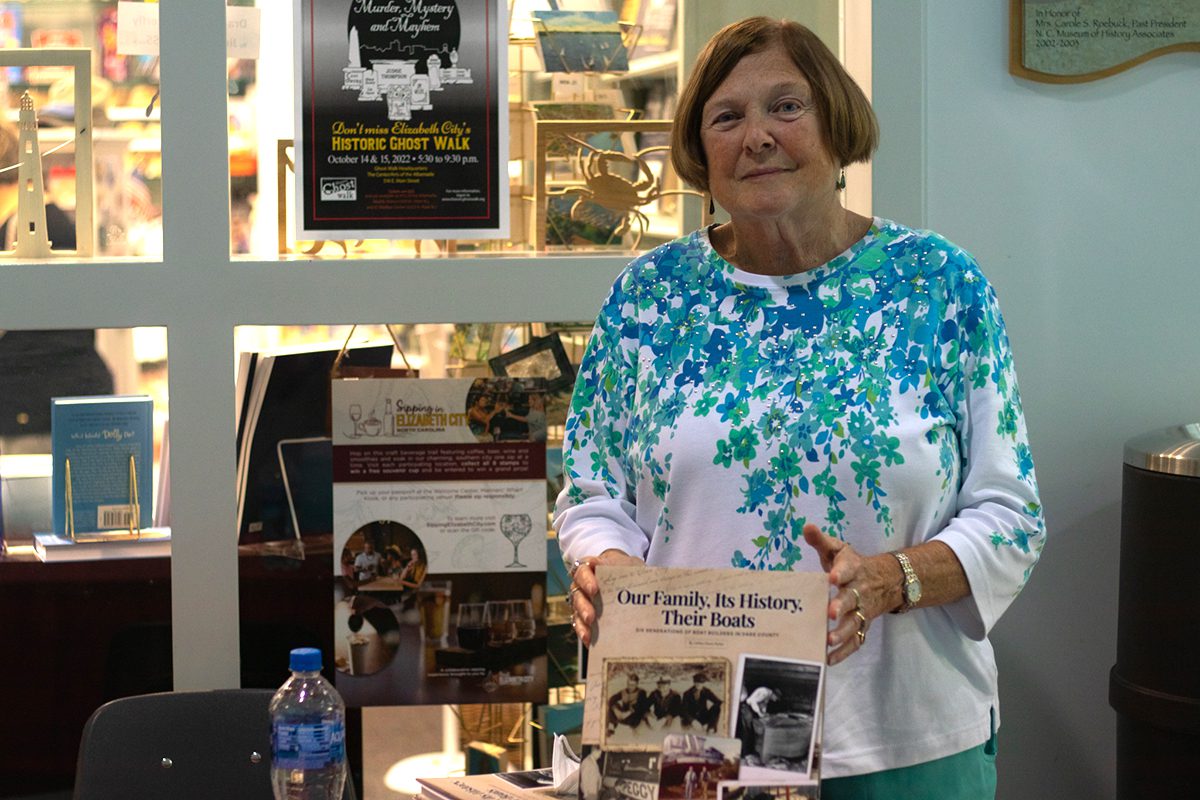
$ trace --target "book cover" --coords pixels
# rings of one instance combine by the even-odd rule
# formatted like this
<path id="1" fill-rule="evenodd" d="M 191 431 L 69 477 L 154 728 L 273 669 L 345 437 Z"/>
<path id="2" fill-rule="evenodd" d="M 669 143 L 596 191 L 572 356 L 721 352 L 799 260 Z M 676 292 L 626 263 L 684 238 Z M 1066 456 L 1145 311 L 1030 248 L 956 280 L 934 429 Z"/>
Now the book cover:
<path id="1" fill-rule="evenodd" d="M 78 541 L 52 533 L 38 533 L 34 535 L 34 552 L 40 560 L 47 563 L 58 562 L 137 558 L 169 557 L 171 553 L 171 528 L 148 528 L 141 531 L 140 536 L 114 534 L 104 538 L 86 538 Z"/>
<path id="2" fill-rule="evenodd" d="M 143 529 L 152 525 L 153 408 L 152 399 L 144 394 L 53 398 L 51 404 L 52 497 L 54 534 L 69 537 L 67 467 L 69 461 L 71 507 L 76 534 L 127 529 L 134 522 Z M 134 475 L 131 481 L 131 457 Z"/>
<path id="3" fill-rule="evenodd" d="M 554 793 L 552 770 L 548 768 L 521 772 L 508 772 L 437 778 L 417 778 L 422 786 L 422 793 L 438 800 L 553 800 L 559 796 Z"/>
<path id="4" fill-rule="evenodd" d="M 793 780 L 812 777 L 819 737 L 826 647 L 828 582 L 825 574 L 717 569 L 601 567 L 596 572 L 601 588 L 589 660 L 582 741 L 600 753 L 661 753 L 668 734 L 738 738 L 741 747 L 739 780 Z"/>
<path id="5" fill-rule="evenodd" d="M 328 343 L 320 346 L 270 353 L 244 354 L 239 363 L 238 409 L 239 423 L 237 488 L 239 544 L 287 540 L 297 538 L 277 449 L 281 441 L 329 436 L 330 402 L 330 373 L 340 345 Z M 384 368 L 391 362 L 393 350 L 392 344 L 350 348 L 343 364 Z M 327 471 L 324 476 L 310 476 L 314 481 L 322 479 L 331 484 L 333 475 Z"/>

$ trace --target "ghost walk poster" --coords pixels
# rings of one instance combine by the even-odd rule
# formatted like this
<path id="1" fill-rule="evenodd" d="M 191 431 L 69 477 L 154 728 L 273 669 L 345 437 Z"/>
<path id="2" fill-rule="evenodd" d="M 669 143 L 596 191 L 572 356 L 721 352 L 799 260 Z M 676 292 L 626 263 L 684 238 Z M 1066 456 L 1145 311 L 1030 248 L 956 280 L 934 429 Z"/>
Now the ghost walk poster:
<path id="1" fill-rule="evenodd" d="M 508 238 L 507 117 L 507 41 L 504 2 L 496 0 L 296 0 L 297 116 L 295 157 L 298 237 L 328 239 Z"/>

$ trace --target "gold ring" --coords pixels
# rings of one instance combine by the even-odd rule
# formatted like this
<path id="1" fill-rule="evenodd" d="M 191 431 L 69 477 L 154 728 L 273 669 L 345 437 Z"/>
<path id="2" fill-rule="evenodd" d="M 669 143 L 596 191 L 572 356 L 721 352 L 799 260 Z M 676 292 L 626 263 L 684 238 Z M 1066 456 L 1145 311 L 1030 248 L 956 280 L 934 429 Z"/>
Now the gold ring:
<path id="1" fill-rule="evenodd" d="M 856 632 L 860 648 L 865 642 L 866 634 L 865 630 L 861 629 Z"/>
<path id="2" fill-rule="evenodd" d="M 855 608 L 856 611 L 861 608 L 861 596 L 859 592 L 856 588 L 852 587 L 848 587 L 849 591 L 854 595 L 856 601 Z"/>
<path id="3" fill-rule="evenodd" d="M 570 576 L 573 578 L 578 569 L 582 566 L 584 562 L 578 559 L 573 560 L 573 561 L 569 571 Z"/>
<path id="4" fill-rule="evenodd" d="M 867 624 L 867 620 L 860 610 L 855 610 L 853 615 L 859 619 L 859 628 L 858 632 L 860 635 L 860 639 L 864 634 Z"/>
<path id="5" fill-rule="evenodd" d="M 569 587 L 568 593 L 568 597 L 571 598 L 580 590 L 577 584 L 572 583 Z"/>

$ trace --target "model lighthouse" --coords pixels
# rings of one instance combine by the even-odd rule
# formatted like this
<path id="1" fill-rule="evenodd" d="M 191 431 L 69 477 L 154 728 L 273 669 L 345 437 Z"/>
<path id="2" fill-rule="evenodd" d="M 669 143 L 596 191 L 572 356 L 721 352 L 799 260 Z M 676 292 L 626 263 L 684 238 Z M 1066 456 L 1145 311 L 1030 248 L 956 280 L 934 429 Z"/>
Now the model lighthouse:
<path id="1" fill-rule="evenodd" d="M 44 258 L 51 255 L 51 243 L 47 236 L 41 154 L 39 147 L 36 116 L 30 95 L 26 92 L 21 96 L 18 122 L 20 157 L 18 171 L 18 183 L 19 193 L 17 213 L 17 232 L 15 253 L 18 258 Z"/>

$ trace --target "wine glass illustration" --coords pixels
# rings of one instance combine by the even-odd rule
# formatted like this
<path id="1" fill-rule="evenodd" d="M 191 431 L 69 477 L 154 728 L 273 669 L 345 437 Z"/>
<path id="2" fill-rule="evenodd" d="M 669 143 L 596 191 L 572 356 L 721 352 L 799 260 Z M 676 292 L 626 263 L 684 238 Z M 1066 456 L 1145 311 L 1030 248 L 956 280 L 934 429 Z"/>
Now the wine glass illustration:
<path id="1" fill-rule="evenodd" d="M 514 550 L 513 561 L 506 568 L 525 567 L 518 559 L 518 553 L 519 543 L 528 536 L 532 529 L 532 520 L 528 514 L 504 514 L 501 518 L 500 526 L 502 534 L 512 543 Z"/>
<path id="2" fill-rule="evenodd" d="M 360 434 L 360 421 L 362 418 L 362 406 L 356 403 L 349 406 L 349 417 L 354 424 L 352 438 L 358 438 Z"/>

